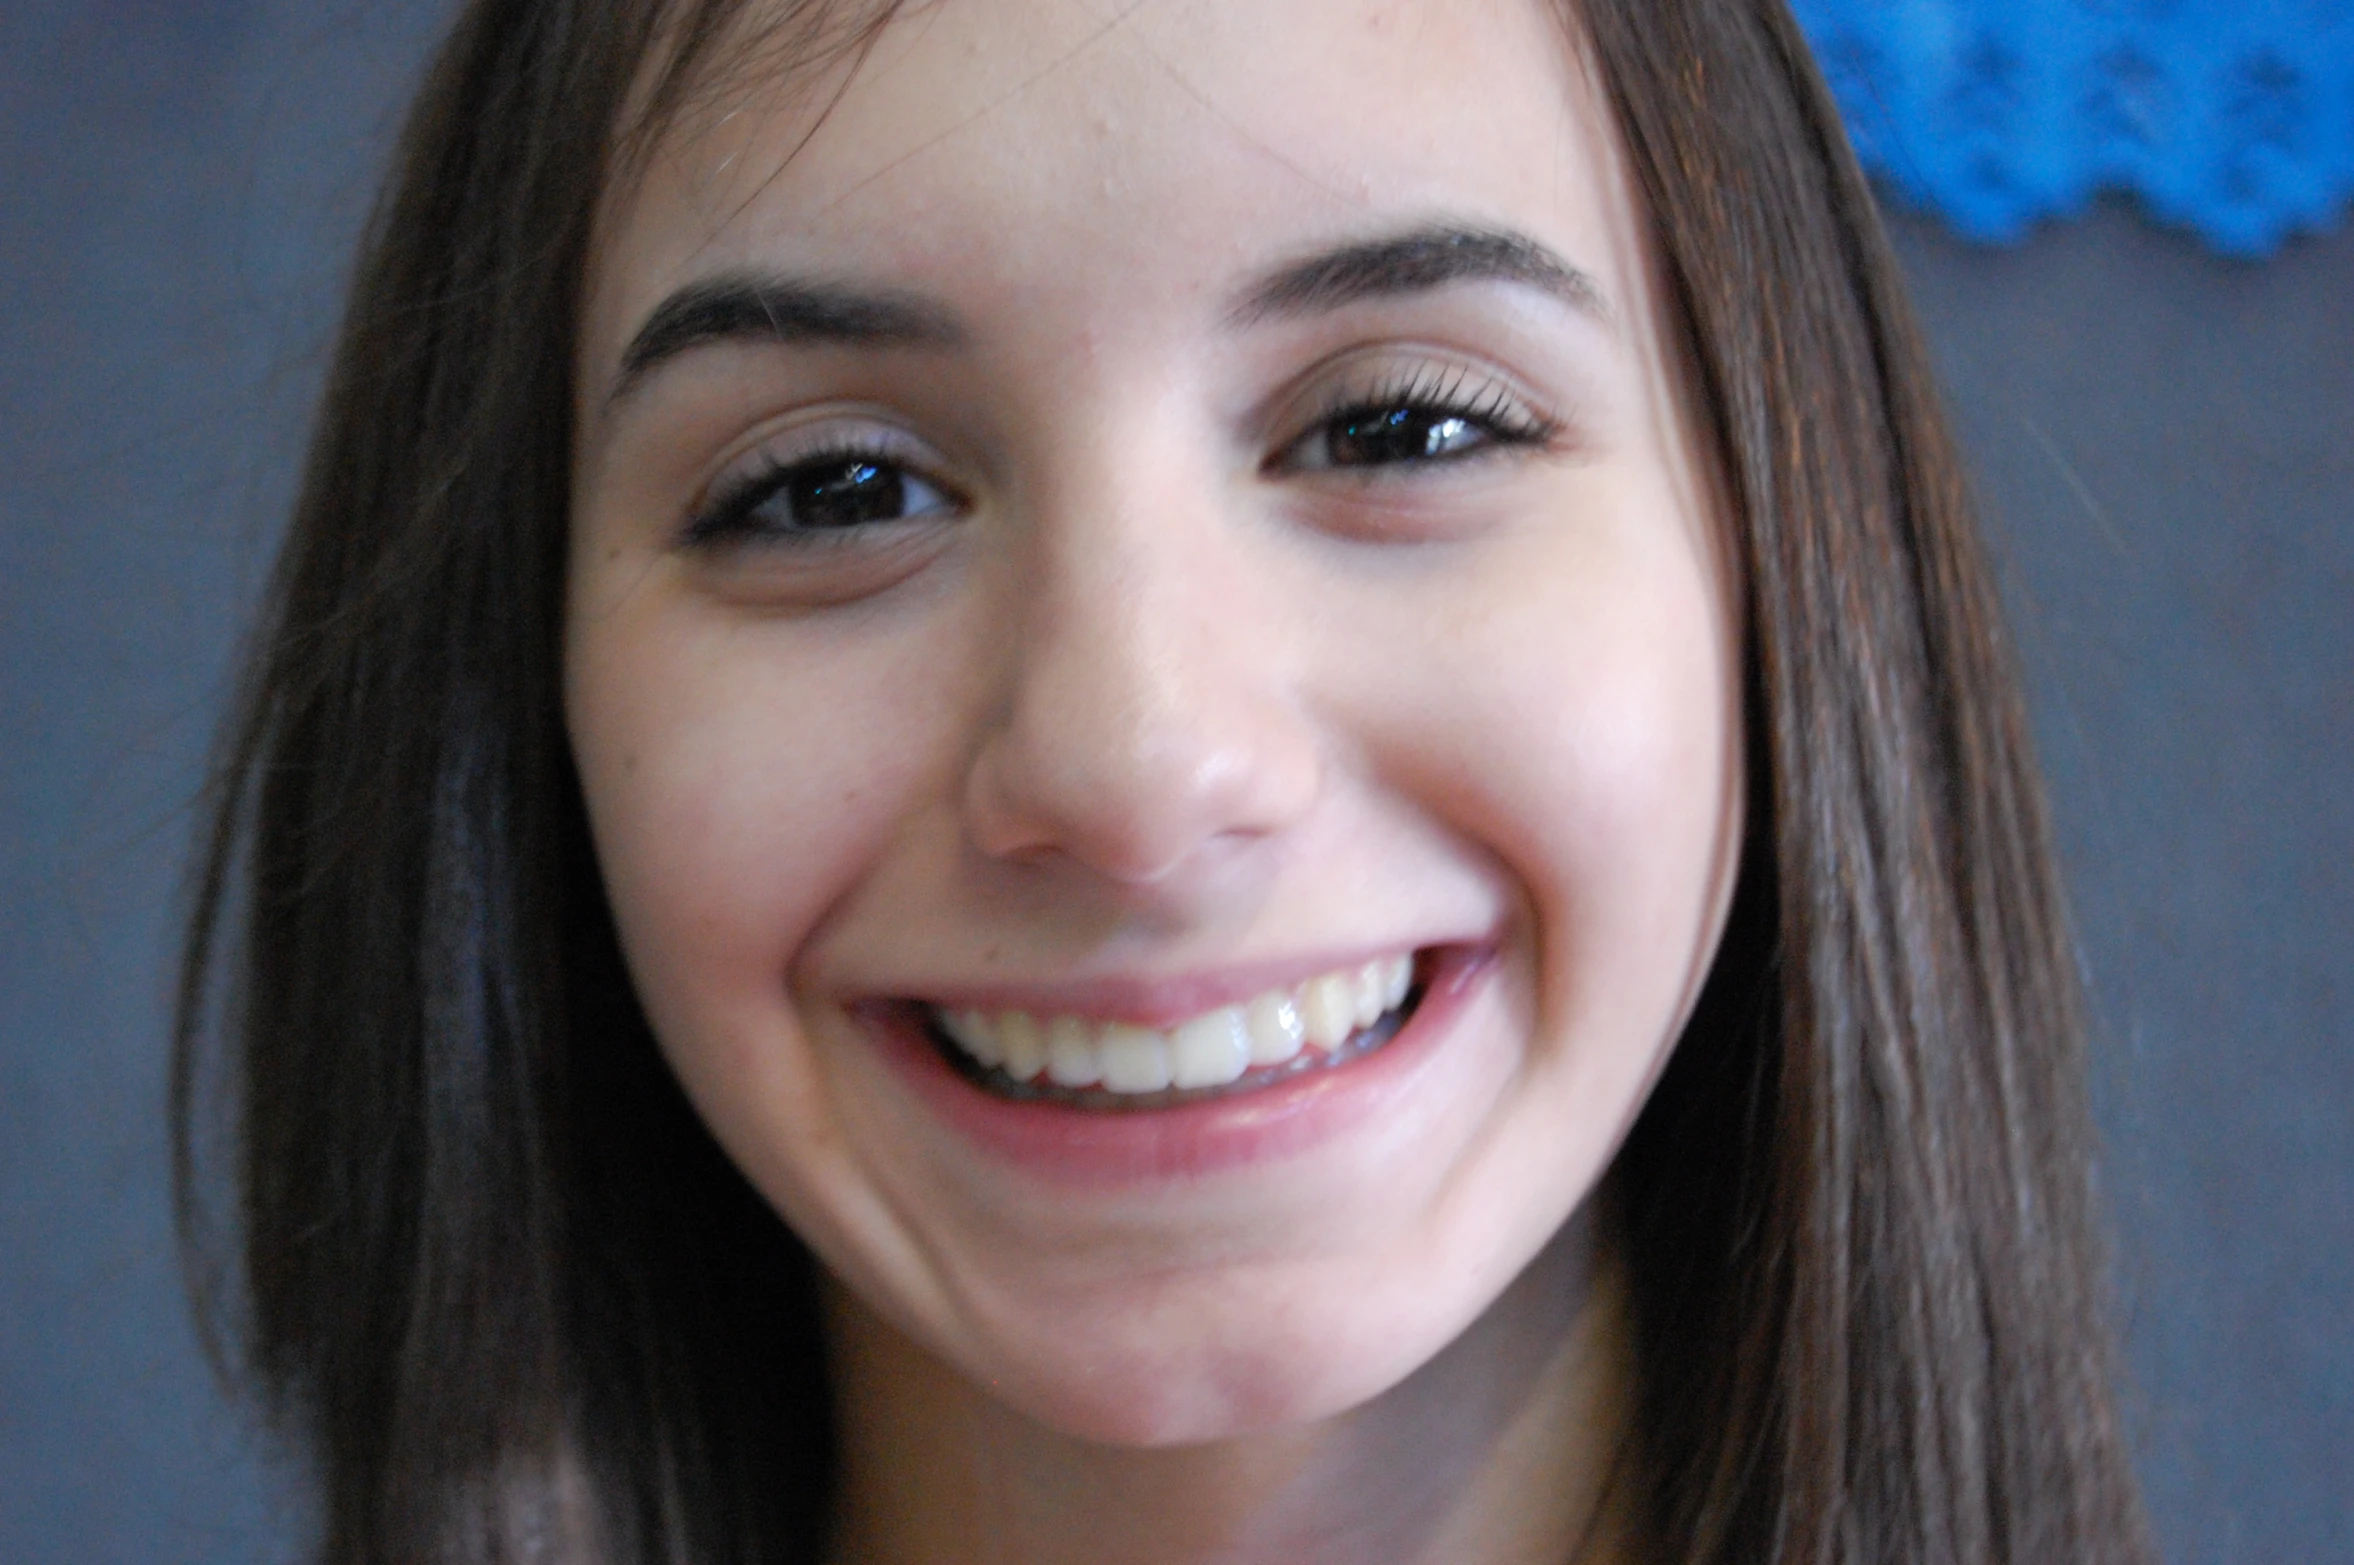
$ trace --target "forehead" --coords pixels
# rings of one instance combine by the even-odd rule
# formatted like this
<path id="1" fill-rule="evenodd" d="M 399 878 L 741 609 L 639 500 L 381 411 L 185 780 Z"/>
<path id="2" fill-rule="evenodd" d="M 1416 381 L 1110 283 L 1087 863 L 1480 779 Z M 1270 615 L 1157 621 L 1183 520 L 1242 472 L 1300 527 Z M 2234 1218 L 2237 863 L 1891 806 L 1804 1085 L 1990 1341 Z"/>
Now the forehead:
<path id="1" fill-rule="evenodd" d="M 757 48 L 724 91 L 670 126 L 638 179 L 603 212 L 588 304 L 585 365 L 611 364 L 626 336 L 665 293 L 697 277 L 748 264 L 883 278 L 948 292 L 985 322 L 993 306 L 1142 324 L 1217 298 L 1227 281 L 1287 252 L 1400 220 L 1443 219 L 1524 230 L 1568 254 L 1616 296 L 1629 260 L 1624 204 L 1597 92 L 1559 7 L 1531 0 L 936 0 L 902 8 L 861 55 L 797 70 Z"/>

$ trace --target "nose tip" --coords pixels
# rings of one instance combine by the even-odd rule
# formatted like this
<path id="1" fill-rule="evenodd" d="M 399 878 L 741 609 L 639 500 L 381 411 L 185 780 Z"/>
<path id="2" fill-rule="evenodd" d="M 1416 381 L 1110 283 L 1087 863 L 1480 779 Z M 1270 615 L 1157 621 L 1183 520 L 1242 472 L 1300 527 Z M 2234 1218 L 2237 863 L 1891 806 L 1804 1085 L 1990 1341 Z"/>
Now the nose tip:
<path id="1" fill-rule="evenodd" d="M 1248 666 L 1251 639 L 1237 626 L 1216 639 L 1162 624 L 1150 604 L 1134 603 L 1070 618 L 1018 652 L 1010 700 L 974 758 L 964 798 L 970 838 L 981 853 L 1001 860 L 1037 864 L 1068 863 L 1122 886 L 1155 886 L 1245 850 L 1301 818 L 1319 786 L 1319 760 L 1308 728 L 1270 677 Z"/>
<path id="2" fill-rule="evenodd" d="M 1298 818 L 1313 787 L 1313 762 L 1299 747 L 1209 742 L 1183 748 L 1137 735 L 1094 734 L 1083 741 L 1093 754 L 1073 755 L 1066 744 L 1008 731 L 986 748 L 972 774 L 967 799 L 972 840 L 983 853 L 999 859 L 1036 863 L 1069 860 L 1110 881 L 1132 885 L 1161 884 L 1187 868 L 1244 848 Z"/>

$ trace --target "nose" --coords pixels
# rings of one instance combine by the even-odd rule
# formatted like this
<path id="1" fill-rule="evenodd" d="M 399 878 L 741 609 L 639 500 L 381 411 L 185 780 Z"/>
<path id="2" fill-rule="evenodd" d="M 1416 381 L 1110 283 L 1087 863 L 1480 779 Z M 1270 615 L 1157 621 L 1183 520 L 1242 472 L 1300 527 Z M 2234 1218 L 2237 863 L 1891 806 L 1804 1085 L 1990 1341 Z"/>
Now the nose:
<path id="1" fill-rule="evenodd" d="M 1124 887 L 1165 887 L 1280 833 L 1308 813 L 1321 781 L 1315 737 L 1285 674 L 1294 627 L 1274 613 L 1273 595 L 1213 517 L 1125 514 L 1110 501 L 1034 527 L 1015 607 L 999 622 L 1012 630 L 996 711 L 971 764 L 964 800 L 968 834 L 980 852 L 1005 861 L 1073 865 Z"/>

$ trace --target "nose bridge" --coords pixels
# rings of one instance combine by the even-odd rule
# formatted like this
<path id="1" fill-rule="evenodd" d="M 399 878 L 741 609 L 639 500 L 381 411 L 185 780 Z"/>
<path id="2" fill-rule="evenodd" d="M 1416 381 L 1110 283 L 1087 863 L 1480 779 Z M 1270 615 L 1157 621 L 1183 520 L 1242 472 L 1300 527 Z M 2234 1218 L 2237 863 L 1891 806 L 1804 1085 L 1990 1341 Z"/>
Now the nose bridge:
<path id="1" fill-rule="evenodd" d="M 975 756 L 967 798 L 971 834 L 979 849 L 998 858 L 1068 860 L 1117 882 L 1158 882 L 1192 863 L 1278 831 L 1305 810 L 1317 783 L 1313 741 L 1285 686 L 1285 627 L 1269 613 L 1212 476 L 1185 472 L 1182 461 L 1149 461 L 1132 449 L 1128 460 L 1091 463 L 1038 495 L 1024 526 L 1000 704 Z"/>

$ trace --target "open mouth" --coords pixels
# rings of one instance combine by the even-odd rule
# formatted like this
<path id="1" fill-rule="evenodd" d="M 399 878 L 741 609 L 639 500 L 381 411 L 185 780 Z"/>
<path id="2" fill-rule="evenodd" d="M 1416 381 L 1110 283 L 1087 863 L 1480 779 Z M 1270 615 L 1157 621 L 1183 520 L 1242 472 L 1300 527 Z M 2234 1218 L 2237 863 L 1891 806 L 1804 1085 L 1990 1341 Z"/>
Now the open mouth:
<path id="1" fill-rule="evenodd" d="M 945 1057 L 967 1079 L 998 1097 L 1098 1110 L 1151 1110 L 1249 1091 L 1308 1072 L 1333 1068 L 1383 1047 L 1412 1014 L 1428 984 L 1416 957 L 1400 954 L 1329 972 L 1160 1028 L 1071 1016 L 1038 1016 L 1027 1012 L 924 1009 L 927 1032 Z"/>

